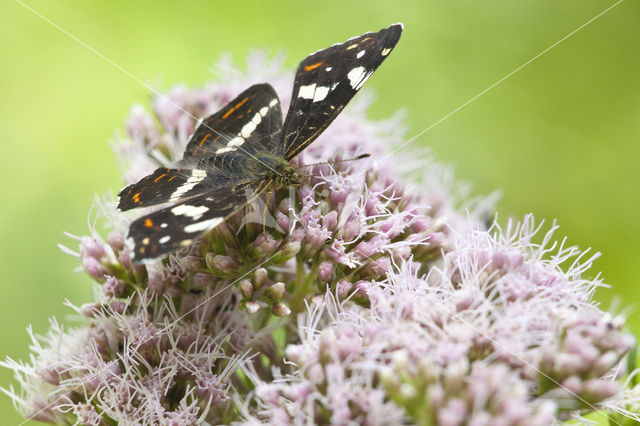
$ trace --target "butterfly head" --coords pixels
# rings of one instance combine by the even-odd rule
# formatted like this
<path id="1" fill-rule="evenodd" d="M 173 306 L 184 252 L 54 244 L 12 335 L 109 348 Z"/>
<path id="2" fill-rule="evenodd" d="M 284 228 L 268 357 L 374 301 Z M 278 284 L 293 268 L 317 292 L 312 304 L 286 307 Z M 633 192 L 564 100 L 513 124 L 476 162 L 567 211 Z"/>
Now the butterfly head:
<path id="1" fill-rule="evenodd" d="M 288 164 L 278 167 L 277 173 L 274 173 L 273 177 L 275 186 L 278 188 L 294 186 L 298 186 L 302 184 L 302 176 L 298 172 L 297 168 Z"/>

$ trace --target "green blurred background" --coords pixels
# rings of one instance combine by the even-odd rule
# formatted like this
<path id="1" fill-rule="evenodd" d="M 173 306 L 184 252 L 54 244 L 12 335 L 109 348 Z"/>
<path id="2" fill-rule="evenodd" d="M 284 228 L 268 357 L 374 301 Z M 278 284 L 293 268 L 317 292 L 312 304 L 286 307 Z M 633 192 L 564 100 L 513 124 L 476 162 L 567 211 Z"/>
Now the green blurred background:
<path id="1" fill-rule="evenodd" d="M 393 55 L 367 85 L 379 93 L 370 115 L 383 118 L 404 107 L 409 113 L 410 137 L 426 128 L 611 5 L 612 1 L 521 0 L 516 2 L 464 0 L 374 2 L 370 1 L 197 2 L 117 1 L 104 2 L 27 0 L 27 4 L 143 81 L 163 89 L 180 82 L 198 86 L 210 77 L 211 66 L 223 52 L 231 52 L 240 64 L 252 48 L 287 49 L 287 64 L 292 67 L 307 54 L 349 37 L 399 21 L 405 22 L 405 33 Z M 458 177 L 473 183 L 476 195 L 501 189 L 500 218 L 534 212 L 538 219 L 557 219 L 569 243 L 603 252 L 590 275 L 600 272 L 613 288 L 596 294 L 606 310 L 615 297 L 628 309 L 631 329 L 640 332 L 636 290 L 640 252 L 640 166 L 640 2 L 625 1 L 419 138 L 413 147 L 430 146 L 440 160 L 455 165 Z M 0 225 L 0 357 L 27 358 L 27 324 L 44 333 L 50 315 L 63 319 L 71 312 L 62 306 L 65 297 L 79 304 L 91 299 L 91 280 L 72 271 L 78 264 L 55 247 L 59 241 L 75 248 L 75 243 L 62 235 L 63 230 L 79 235 L 87 233 L 87 214 L 95 194 L 118 190 L 122 183 L 108 143 L 120 129 L 132 103 L 148 104 L 149 94 L 141 85 L 18 3 L 5 0 L 0 7 L 0 140 L 4 162 L 0 168 L 1 208 Z M 21 420 L 6 397 L 0 396 L 1 424 L 17 424 Z M 12 384 L 11 373 L 0 369 L 0 387 Z"/>

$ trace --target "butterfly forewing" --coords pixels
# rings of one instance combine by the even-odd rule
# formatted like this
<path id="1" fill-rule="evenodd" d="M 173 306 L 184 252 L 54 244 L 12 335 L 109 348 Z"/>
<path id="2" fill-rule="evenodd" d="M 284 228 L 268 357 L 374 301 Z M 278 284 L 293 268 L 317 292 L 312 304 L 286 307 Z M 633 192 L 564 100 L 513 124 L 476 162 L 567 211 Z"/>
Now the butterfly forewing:
<path id="1" fill-rule="evenodd" d="M 280 135 L 283 118 L 279 99 L 273 88 L 267 84 L 259 84 L 250 87 L 227 104 L 224 108 L 205 119 L 197 129 L 187 145 L 184 155 L 183 160 L 187 164 L 202 158 L 233 152 L 240 154 L 253 155 L 257 152 L 275 152 L 280 144 Z"/>
<path id="2" fill-rule="evenodd" d="M 254 85 L 244 91 L 219 111 L 204 120 L 196 130 L 176 168 L 159 168 L 154 173 L 123 189 L 120 194 L 119 208 L 123 210 L 165 203 L 174 204 L 135 220 L 130 226 L 128 236 L 133 242 L 135 260 L 154 258 L 188 245 L 202 233 L 213 228 L 265 191 L 276 180 L 292 170 L 287 162 L 305 148 L 330 124 L 396 45 L 402 31 L 402 24 L 396 24 L 375 33 L 368 33 L 312 54 L 300 63 L 295 77 L 292 101 L 284 124 L 279 100 L 273 88 L 267 84 Z"/>
<path id="3" fill-rule="evenodd" d="M 254 181 L 247 180 L 212 188 L 206 193 L 142 217 L 134 221 L 129 227 L 129 237 L 134 241 L 134 259 L 153 258 L 191 244 L 193 240 L 205 231 L 212 229 L 246 204 L 251 202 L 265 190 L 270 183 L 269 181 Z"/>
<path id="4" fill-rule="evenodd" d="M 190 140 L 178 168 L 159 168 L 154 173 L 123 189 L 119 195 L 119 207 L 122 211 L 138 207 L 145 207 L 170 202 L 178 202 L 207 192 L 213 187 L 229 184 L 242 178 L 246 178 L 244 164 L 250 159 L 256 160 L 256 153 L 265 152 L 277 152 L 281 144 L 280 139 L 283 118 L 279 100 L 273 88 L 267 84 L 258 84 L 250 87 L 228 103 L 225 107 L 202 122 Z"/>
<path id="5" fill-rule="evenodd" d="M 283 129 L 284 155 L 288 161 L 308 146 L 335 118 L 389 54 L 399 40 L 402 30 L 402 24 L 396 24 L 375 33 L 368 33 L 351 39 L 344 43 L 334 45 L 326 49 L 313 53 L 300 63 L 296 74 L 291 103 Z"/>

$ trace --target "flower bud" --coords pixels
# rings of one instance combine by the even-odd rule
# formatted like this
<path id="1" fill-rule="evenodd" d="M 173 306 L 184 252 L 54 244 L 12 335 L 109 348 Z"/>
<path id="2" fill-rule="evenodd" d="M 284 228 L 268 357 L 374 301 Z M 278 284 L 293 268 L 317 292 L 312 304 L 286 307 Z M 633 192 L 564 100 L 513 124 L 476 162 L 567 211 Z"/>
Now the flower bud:
<path id="1" fill-rule="evenodd" d="M 347 280 L 342 280 L 338 282 L 336 286 L 336 290 L 338 297 L 342 298 L 346 298 L 350 293 L 353 287 L 353 283 Z"/>
<path id="2" fill-rule="evenodd" d="M 330 231 L 334 231 L 337 225 L 338 221 L 338 212 L 334 210 L 333 210 L 328 213 L 329 214 L 324 215 L 322 219 L 322 223 L 323 227 Z"/>
<path id="3" fill-rule="evenodd" d="M 289 309 L 287 305 L 282 302 L 279 302 L 272 306 L 271 312 L 275 315 L 279 317 L 285 317 L 291 314 L 291 310 Z"/>
<path id="4" fill-rule="evenodd" d="M 206 269 L 206 264 L 200 256 L 185 256 L 180 259 L 180 263 L 183 268 L 191 272 L 204 272 Z"/>
<path id="5" fill-rule="evenodd" d="M 264 294 L 270 301 L 275 302 L 279 300 L 283 297 L 285 290 L 285 284 L 282 282 L 278 282 L 268 287 L 265 291 Z"/>
<path id="6" fill-rule="evenodd" d="M 265 268 L 259 267 L 261 268 L 257 268 L 254 272 L 254 276 L 253 285 L 255 290 L 257 290 L 261 288 L 266 282 L 268 278 L 268 272 Z"/>
<path id="7" fill-rule="evenodd" d="M 99 261 L 92 257 L 84 257 L 82 260 L 82 264 L 84 269 L 88 274 L 99 282 L 104 281 L 106 272 L 107 272 L 105 268 Z"/>
<path id="8" fill-rule="evenodd" d="M 285 233 L 288 233 L 290 229 L 290 223 L 289 219 L 287 215 L 279 211 L 277 212 L 276 213 L 276 222 L 278 226 L 280 229 L 279 230 Z"/>
<path id="9" fill-rule="evenodd" d="M 119 232 L 113 231 L 107 236 L 106 240 L 107 242 L 111 247 L 114 251 L 119 251 L 123 249 L 125 244 L 123 235 Z"/>
<path id="10" fill-rule="evenodd" d="M 243 279 L 238 284 L 241 291 L 241 292 L 246 299 L 251 299 L 254 290 L 253 285 L 248 279 Z"/>
<path id="11" fill-rule="evenodd" d="M 106 255 L 106 251 L 103 243 L 95 238 L 91 237 L 82 237 L 80 247 L 80 252 L 83 257 L 86 256 L 91 257 L 97 260 L 101 259 Z"/>
<path id="12" fill-rule="evenodd" d="M 325 283 L 331 281 L 333 277 L 333 264 L 329 262 L 325 261 L 322 261 L 318 267 L 318 278 L 320 282 Z"/>
<path id="13" fill-rule="evenodd" d="M 292 241 L 285 244 L 282 249 L 278 254 L 274 256 L 272 260 L 275 264 L 279 264 L 283 263 L 297 255 L 300 251 L 301 247 L 301 243 L 297 241 Z"/>
<path id="14" fill-rule="evenodd" d="M 247 301 L 245 304 L 245 308 L 249 314 L 253 314 L 257 313 L 260 309 L 261 305 L 258 302 L 254 301 Z"/>
<path id="15" fill-rule="evenodd" d="M 226 273 L 231 273 L 235 271 L 238 267 L 238 263 L 230 256 L 221 255 L 217 255 L 213 253 L 207 253 L 206 258 L 206 263 L 209 268 L 214 271 L 220 271 Z"/>
<path id="16" fill-rule="evenodd" d="M 252 244 L 255 254 L 259 257 L 264 257 L 270 253 L 278 246 L 278 242 L 269 234 L 265 233 L 261 233 L 254 241 Z"/>

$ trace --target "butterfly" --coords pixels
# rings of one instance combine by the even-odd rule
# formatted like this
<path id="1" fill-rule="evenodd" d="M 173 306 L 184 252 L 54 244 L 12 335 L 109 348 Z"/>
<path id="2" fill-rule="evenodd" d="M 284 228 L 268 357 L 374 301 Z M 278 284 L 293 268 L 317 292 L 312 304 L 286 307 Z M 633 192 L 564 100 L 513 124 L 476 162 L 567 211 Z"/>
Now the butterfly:
<path id="1" fill-rule="evenodd" d="M 220 110 L 207 118 L 198 126 L 187 145 L 182 159 L 172 168 L 159 168 L 136 183 L 125 187 L 119 194 L 118 207 L 121 211 L 167 203 L 172 205 L 138 218 L 130 224 L 127 238 L 133 241 L 133 259 L 139 261 L 155 258 L 191 244 L 199 235 L 213 228 L 266 191 L 302 184 L 302 177 L 290 161 L 310 144 L 325 130 L 395 47 L 402 32 L 403 24 L 395 24 L 376 32 L 370 32 L 311 54 L 299 64 L 295 76 L 291 103 L 284 122 L 280 101 L 274 89 L 268 84 L 256 84 L 245 90 Z"/>

